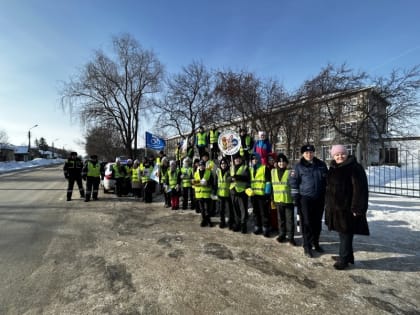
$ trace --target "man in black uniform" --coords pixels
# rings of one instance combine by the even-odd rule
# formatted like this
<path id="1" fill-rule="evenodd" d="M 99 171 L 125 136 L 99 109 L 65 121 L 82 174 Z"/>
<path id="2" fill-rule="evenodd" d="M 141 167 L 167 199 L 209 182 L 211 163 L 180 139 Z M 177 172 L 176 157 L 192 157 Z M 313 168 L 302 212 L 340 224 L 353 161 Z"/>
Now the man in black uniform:
<path id="1" fill-rule="evenodd" d="M 68 180 L 67 197 L 67 201 L 71 200 L 74 184 L 76 181 L 78 186 L 81 198 L 85 198 L 85 194 L 82 182 L 82 173 L 83 163 L 81 159 L 77 157 L 77 152 L 70 152 L 70 156 L 64 165 L 63 169 L 65 178 Z"/>

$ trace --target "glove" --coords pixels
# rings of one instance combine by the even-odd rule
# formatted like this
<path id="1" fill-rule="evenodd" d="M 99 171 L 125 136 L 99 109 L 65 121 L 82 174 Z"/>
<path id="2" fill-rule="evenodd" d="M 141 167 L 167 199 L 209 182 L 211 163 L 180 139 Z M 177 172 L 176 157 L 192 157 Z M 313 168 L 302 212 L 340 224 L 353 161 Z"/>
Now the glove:
<path id="1" fill-rule="evenodd" d="M 69 179 L 69 175 L 67 174 L 63 175 L 65 176 L 65 179 Z"/>
<path id="2" fill-rule="evenodd" d="M 87 180 L 87 176 L 82 176 L 82 178 L 85 182 Z"/>

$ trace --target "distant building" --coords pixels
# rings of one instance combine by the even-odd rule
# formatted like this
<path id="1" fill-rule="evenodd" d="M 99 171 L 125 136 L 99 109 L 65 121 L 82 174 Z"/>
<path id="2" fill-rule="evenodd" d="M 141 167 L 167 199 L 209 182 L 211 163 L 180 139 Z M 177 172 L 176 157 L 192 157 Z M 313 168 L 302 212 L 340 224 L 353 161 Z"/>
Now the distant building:
<path id="1" fill-rule="evenodd" d="M 376 92 L 374 87 L 365 87 L 310 97 L 306 96 L 274 107 L 263 119 L 270 119 L 277 120 L 278 130 L 267 130 L 273 145 L 273 150 L 285 153 L 293 162 L 301 158 L 300 148 L 304 143 L 312 143 L 316 148 L 316 155 L 323 160 L 327 161 L 331 160 L 330 151 L 333 144 L 342 143 L 348 150 L 353 155 L 365 166 L 383 164 L 398 164 L 401 159 L 402 151 L 406 151 L 405 147 L 418 147 L 420 137 L 392 138 L 387 135 L 388 122 L 387 109 L 390 104 Z M 259 130 L 252 130 L 252 121 L 237 121 L 234 126 L 224 123 L 218 126 L 220 131 L 227 129 L 237 130 L 239 125 L 248 129 L 250 135 L 256 135 Z M 177 143 L 181 140 L 181 136 L 174 136 L 166 139 L 168 149 L 170 153 L 175 148 Z"/>
<path id="2" fill-rule="evenodd" d="M 2 143 L 0 143 L 0 162 L 11 161 L 15 159 L 14 152 L 15 152 L 15 148 L 13 145 Z"/>

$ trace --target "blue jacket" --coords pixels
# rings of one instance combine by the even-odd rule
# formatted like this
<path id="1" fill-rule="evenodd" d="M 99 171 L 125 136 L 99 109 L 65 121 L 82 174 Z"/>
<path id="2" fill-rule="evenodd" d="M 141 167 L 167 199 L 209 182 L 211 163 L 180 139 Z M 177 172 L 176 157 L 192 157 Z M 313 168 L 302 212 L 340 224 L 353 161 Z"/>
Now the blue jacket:
<path id="1" fill-rule="evenodd" d="M 322 197 L 324 197 L 326 188 L 326 179 L 328 170 L 326 164 L 322 161 L 315 157 L 314 157 L 311 163 L 307 161 L 303 158 L 295 165 L 289 176 L 289 184 L 291 188 L 291 192 L 293 199 L 297 199 L 301 196 L 316 199 Z"/>

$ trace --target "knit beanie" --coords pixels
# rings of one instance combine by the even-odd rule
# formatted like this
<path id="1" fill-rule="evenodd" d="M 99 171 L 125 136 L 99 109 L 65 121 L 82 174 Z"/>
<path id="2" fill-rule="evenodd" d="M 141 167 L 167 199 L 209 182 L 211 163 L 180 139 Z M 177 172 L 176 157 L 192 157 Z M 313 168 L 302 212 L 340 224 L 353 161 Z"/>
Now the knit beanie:
<path id="1" fill-rule="evenodd" d="M 343 145 L 339 144 L 337 145 L 333 145 L 331 149 L 331 156 L 333 157 L 338 153 L 342 153 L 346 154 L 348 153 L 346 148 Z"/>

